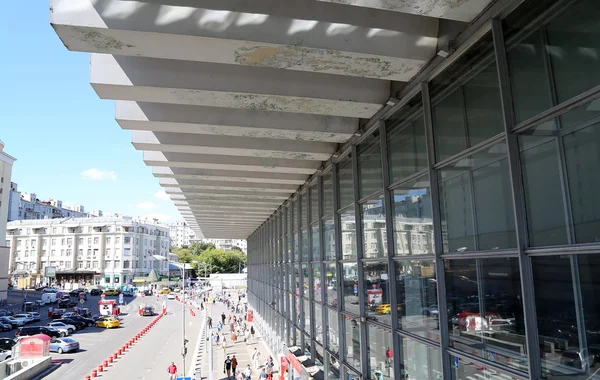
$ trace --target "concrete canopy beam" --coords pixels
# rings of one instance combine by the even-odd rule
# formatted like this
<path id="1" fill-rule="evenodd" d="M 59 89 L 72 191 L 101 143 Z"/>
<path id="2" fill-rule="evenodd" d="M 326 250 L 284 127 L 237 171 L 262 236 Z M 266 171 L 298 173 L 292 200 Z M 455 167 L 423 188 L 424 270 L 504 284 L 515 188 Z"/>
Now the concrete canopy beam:
<path id="1" fill-rule="evenodd" d="M 254 207 L 261 207 L 273 205 L 274 206 L 282 203 L 281 199 L 267 199 L 255 198 L 251 195 L 245 196 L 230 196 L 224 199 L 223 197 L 216 197 L 208 195 L 202 195 L 198 196 L 188 195 L 188 199 L 176 201 L 177 202 L 185 202 L 189 205 L 216 204 L 243 204 Z"/>
<path id="2" fill-rule="evenodd" d="M 271 69 L 264 68 L 147 58 L 117 56 L 102 54 L 91 54 L 91 85 L 102 99 L 127 100 L 173 104 L 182 104 L 203 106 L 313 114 L 359 118 L 369 118 L 375 114 L 387 100 L 389 96 L 389 83 L 381 80 L 316 73 L 312 73 L 281 70 L 274 76 Z"/>
<path id="3" fill-rule="evenodd" d="M 327 160 L 336 149 L 336 145 L 331 143 L 301 141 L 244 137 L 187 134 L 141 131 L 132 131 L 132 143 L 136 149 L 141 150 L 181 153 L 258 157 L 271 158 L 279 158 L 322 161 Z"/>
<path id="4" fill-rule="evenodd" d="M 261 183 L 234 182 L 220 181 L 196 180 L 189 180 L 181 179 L 179 180 L 171 178 L 159 178 L 159 184 L 164 187 L 178 187 L 182 189 L 189 188 L 186 186 L 194 186 L 190 188 L 225 189 L 244 189 L 261 190 L 269 192 L 275 192 L 292 193 L 299 187 L 295 185 L 288 185 Z"/>
<path id="5" fill-rule="evenodd" d="M 154 176 L 158 178 L 170 178 L 181 179 L 204 180 L 232 181 L 243 182 L 255 182 L 268 183 L 289 184 L 302 185 L 306 180 L 307 176 L 302 174 L 272 173 L 240 171 L 210 170 L 189 169 L 183 168 L 153 167 L 152 170 Z"/>
<path id="6" fill-rule="evenodd" d="M 163 152 L 144 151 L 143 156 L 144 162 L 149 166 L 158 166 L 184 168 L 206 169 L 221 170 L 241 170 L 267 172 L 305 174 L 309 175 L 314 173 L 320 165 L 320 162 L 303 160 L 280 159 L 256 157 L 216 156 L 201 154 L 186 154 Z"/>
<path id="7" fill-rule="evenodd" d="M 470 22 L 486 8 L 493 0 L 450 1 L 446 0 L 406 0 L 400 1 L 378 0 L 317 0 L 324 2 L 342 4 L 354 6 L 385 10 L 446 19 L 466 22 Z"/>
<path id="8" fill-rule="evenodd" d="M 187 205 L 191 210 L 198 210 L 215 208 L 224 209 L 236 209 L 249 211 L 254 210 L 260 211 L 265 209 L 272 210 L 276 210 L 280 205 L 260 205 L 240 203 L 223 203 L 219 204 L 215 203 L 208 203 L 198 204 L 192 203 Z M 177 207 L 178 205 L 174 205 Z"/>
<path id="9" fill-rule="evenodd" d="M 233 65 L 249 65 L 291 70 L 310 71 L 407 81 L 436 53 L 438 23 L 436 19 L 392 12 L 377 11 L 302 0 L 288 0 L 283 4 L 277 0 L 248 1 L 224 0 L 203 1 L 201 9 L 194 1 L 169 1 L 170 5 L 143 1 L 117 0 L 76 0 L 76 7 L 73 0 L 51 0 L 51 24 L 69 50 L 132 56 L 138 56 L 219 63 Z"/>
<path id="10" fill-rule="evenodd" d="M 274 193 L 256 195 L 255 193 L 251 193 L 237 190 L 220 190 L 216 192 L 214 190 L 202 189 L 191 189 L 169 188 L 165 188 L 165 192 L 168 194 L 176 194 L 195 195 L 206 195 L 210 196 L 215 197 L 227 198 L 231 196 L 251 196 L 255 199 L 271 199 L 269 200 L 277 199 L 283 201 L 289 198 L 289 194 L 285 195 Z"/>
<path id="11" fill-rule="evenodd" d="M 147 131 L 230 136 L 316 141 L 342 143 L 348 140 L 354 133 L 358 127 L 358 119 L 330 116 L 241 109 L 228 109 L 224 108 L 126 101 L 118 100 L 116 104 L 116 120 L 123 129 L 130 130 L 143 130 Z"/>

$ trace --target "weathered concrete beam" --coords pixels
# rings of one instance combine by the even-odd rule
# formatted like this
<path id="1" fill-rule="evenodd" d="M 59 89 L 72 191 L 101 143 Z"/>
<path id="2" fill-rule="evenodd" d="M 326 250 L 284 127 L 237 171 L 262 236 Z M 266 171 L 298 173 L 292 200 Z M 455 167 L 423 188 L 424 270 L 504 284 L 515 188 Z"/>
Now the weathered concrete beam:
<path id="1" fill-rule="evenodd" d="M 306 180 L 307 176 L 300 174 L 274 173 L 258 172 L 236 171 L 214 170 L 206 170 L 179 168 L 157 167 L 153 167 L 152 170 L 154 176 L 158 178 L 169 178 L 182 179 L 205 180 L 231 181 L 242 182 L 255 182 L 268 183 L 289 184 L 302 185 Z"/>
<path id="2" fill-rule="evenodd" d="M 309 174 L 313 174 L 321 164 L 317 161 L 303 160 L 279 159 L 255 157 L 219 156 L 200 154 L 183 154 L 177 153 L 144 151 L 143 156 L 144 162 L 149 166 L 158 166 L 184 168 L 224 170 L 235 170 L 284 173 Z"/>
<path id="3" fill-rule="evenodd" d="M 141 131 L 132 131 L 132 145 L 139 150 L 181 153 L 258 157 L 326 161 L 335 151 L 337 145 L 330 143 L 259 138 L 207 135 L 201 135 L 157 132 Z"/>
<path id="4" fill-rule="evenodd" d="M 292 193 L 297 190 L 298 186 L 294 185 L 288 185 L 264 183 L 255 183 L 237 182 L 219 181 L 175 179 L 171 178 L 159 178 L 159 184 L 164 187 L 176 187 L 181 189 L 192 188 L 222 190 L 220 189 L 247 190 L 254 190 L 281 193 Z"/>
<path id="5" fill-rule="evenodd" d="M 169 187 L 164 189 L 167 194 L 206 195 L 214 197 L 220 197 L 224 198 L 232 196 L 237 196 L 252 195 L 256 199 L 274 199 L 285 200 L 289 198 L 289 194 L 265 193 L 257 195 L 248 192 L 237 190 L 222 190 L 216 191 L 208 189 L 191 189 L 171 188 Z"/>
<path id="6" fill-rule="evenodd" d="M 51 0 L 51 24 L 69 50 L 97 53 L 209 62 L 232 65 L 244 65 L 303 71 L 325 72 L 334 74 L 408 81 L 436 52 L 438 21 L 433 18 L 398 13 L 364 9 L 304 0 L 289 0 L 283 2 L 277 0 L 249 1 L 221 0 L 203 1 L 201 5 L 193 1 L 169 1 L 169 5 L 144 1 L 110 0 Z"/>
<path id="7" fill-rule="evenodd" d="M 128 101 L 117 100 L 116 105 L 116 119 L 122 129 L 194 134 L 283 139 L 343 143 L 351 137 L 358 127 L 358 119 L 330 116 L 254 110 L 196 106 Z"/>
<path id="8" fill-rule="evenodd" d="M 102 99 L 107 99 L 205 106 L 337 116 L 359 118 L 371 118 L 389 98 L 389 82 L 380 80 L 345 76 L 282 70 L 275 75 L 271 70 L 266 68 L 147 58 L 117 56 L 102 54 L 91 54 L 91 85 Z"/>

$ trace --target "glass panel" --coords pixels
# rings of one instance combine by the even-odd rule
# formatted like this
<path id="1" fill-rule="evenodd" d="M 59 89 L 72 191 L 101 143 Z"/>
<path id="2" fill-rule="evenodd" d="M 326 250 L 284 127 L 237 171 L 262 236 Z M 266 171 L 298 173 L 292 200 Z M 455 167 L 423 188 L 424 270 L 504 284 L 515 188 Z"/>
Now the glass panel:
<path id="1" fill-rule="evenodd" d="M 294 258 L 294 262 L 299 262 L 300 257 L 300 253 L 299 240 L 300 237 L 298 232 L 297 231 L 294 235 L 294 240 L 293 242 L 294 246 L 293 253 Z"/>
<path id="2" fill-rule="evenodd" d="M 301 195 L 300 199 L 301 203 L 301 227 L 303 227 L 307 226 L 308 222 L 309 205 L 308 192 L 304 191 Z"/>
<path id="3" fill-rule="evenodd" d="M 305 262 L 310 261 L 309 251 L 308 242 L 308 230 L 303 228 L 300 232 L 301 238 L 302 261 Z"/>
<path id="4" fill-rule="evenodd" d="M 427 168 L 427 157 L 426 144 L 421 95 L 418 95 L 393 116 L 387 123 L 387 146 L 390 169 L 390 177 L 392 183 Z"/>
<path id="5" fill-rule="evenodd" d="M 292 230 L 293 231 L 295 232 L 298 228 L 298 209 L 297 205 L 298 203 L 297 201 L 293 201 L 291 206 L 292 212 L 291 222 Z"/>
<path id="6" fill-rule="evenodd" d="M 383 196 L 378 197 L 380 198 L 370 200 L 360 206 L 361 207 L 363 231 L 363 242 L 364 246 L 363 253 L 363 258 L 381 258 L 387 256 L 387 240 L 385 214 Z"/>
<path id="7" fill-rule="evenodd" d="M 342 269 L 343 269 L 343 294 L 344 300 L 342 309 L 359 315 L 358 271 L 357 263 L 343 263 Z"/>
<path id="8" fill-rule="evenodd" d="M 387 379 L 394 379 L 393 361 L 394 357 L 392 347 L 393 349 L 392 338 L 394 336 L 391 331 L 383 328 L 369 325 L 367 331 L 367 337 L 368 341 L 366 345 L 367 346 L 368 364 L 369 368 L 367 369 L 368 373 L 372 374 L 372 379 L 380 380 Z"/>
<path id="9" fill-rule="evenodd" d="M 564 145 L 568 184 L 570 192 L 574 231 L 576 243 L 591 243 L 600 241 L 600 196 L 600 177 L 592 173 L 600 173 L 600 122 L 596 122 L 590 126 L 565 136 L 563 141 Z"/>
<path id="10" fill-rule="evenodd" d="M 342 253 L 342 259 L 346 260 L 351 259 L 356 259 L 357 257 L 356 225 L 354 209 L 355 208 L 351 207 L 340 214 L 341 227 L 342 233 L 341 247 Z"/>
<path id="11" fill-rule="evenodd" d="M 301 272 L 300 265 L 295 263 L 294 268 L 294 291 L 295 295 L 300 295 L 301 293 Z"/>
<path id="12" fill-rule="evenodd" d="M 291 262 L 292 260 L 293 255 L 292 251 L 293 243 L 292 239 L 293 240 L 291 235 L 290 235 L 285 239 L 287 240 L 286 247 L 286 252 L 287 262 Z"/>
<path id="13" fill-rule="evenodd" d="M 373 133 L 357 146 L 358 160 L 358 170 L 360 181 L 360 198 L 366 197 L 383 188 L 380 141 L 378 133 Z"/>
<path id="14" fill-rule="evenodd" d="M 325 377 L 326 379 L 337 380 L 340 378 L 340 364 L 336 357 L 333 356 L 327 353 L 326 352 L 326 356 L 329 358 L 329 362 L 327 364 L 327 374 Z"/>
<path id="15" fill-rule="evenodd" d="M 439 171 L 440 202 L 442 225 L 442 234 L 444 242 L 444 252 L 455 252 L 491 250 L 511 248 L 516 246 L 511 184 L 506 156 L 506 146 L 503 142 L 489 147 L 484 150 L 462 159 Z"/>
<path id="16" fill-rule="evenodd" d="M 321 260 L 320 254 L 319 231 L 319 224 L 317 224 L 312 226 L 311 231 L 311 249 L 312 253 L 311 260 L 318 261 L 316 260 Z"/>
<path id="17" fill-rule="evenodd" d="M 360 357 L 361 349 L 360 324 L 360 320 L 345 315 L 344 321 L 344 325 L 346 341 L 345 354 L 346 362 L 353 367 L 361 371 L 361 362 Z"/>
<path id="18" fill-rule="evenodd" d="M 484 358 L 491 358 L 500 364 L 526 371 L 528 366 L 527 359 L 520 277 L 518 259 L 514 258 L 497 258 L 499 259 L 457 260 L 445 262 L 448 315 L 451 319 L 452 326 L 449 346 Z"/>
<path id="19" fill-rule="evenodd" d="M 313 274 L 313 282 L 314 300 L 320 302 L 321 300 L 322 291 L 321 280 L 321 264 L 312 264 Z"/>
<path id="20" fill-rule="evenodd" d="M 434 251 L 434 241 L 429 176 L 425 175 L 412 182 L 403 185 L 393 190 L 393 206 L 395 250 L 395 255 L 413 255 L 432 254 Z"/>
<path id="21" fill-rule="evenodd" d="M 326 327 L 326 345 L 328 349 L 337 354 L 339 354 L 339 326 L 338 313 L 332 310 L 327 308 L 323 308 L 325 314 L 327 326 Z"/>
<path id="22" fill-rule="evenodd" d="M 368 317 L 379 321 L 391 326 L 391 308 L 389 273 L 387 261 L 386 263 L 363 263 L 363 287 L 362 291 L 365 295 L 367 306 L 367 313 Z"/>
<path id="23" fill-rule="evenodd" d="M 336 263 L 332 263 L 330 264 L 325 264 L 325 284 L 326 286 L 324 294 L 323 292 L 324 300 L 323 298 L 324 303 L 329 305 L 333 307 L 337 307 L 337 295 L 338 283 L 337 278 Z"/>
<path id="24" fill-rule="evenodd" d="M 521 148 L 521 159 L 524 193 L 525 198 L 529 241 L 529 246 L 559 245 L 568 243 L 564 210 L 560 176 L 559 171 L 558 145 L 554 138 L 520 135 L 519 140 Z"/>
<path id="25" fill-rule="evenodd" d="M 339 191 L 340 209 L 354 202 L 354 181 L 352 167 L 352 155 L 347 155 L 339 161 L 338 166 L 338 187 Z"/>
<path id="26" fill-rule="evenodd" d="M 318 342 L 322 343 L 323 332 L 322 327 L 322 309 L 320 305 L 315 303 L 313 304 L 314 312 L 314 322 L 315 334 L 314 339 Z"/>
<path id="27" fill-rule="evenodd" d="M 311 328 L 311 315 L 310 310 L 311 302 L 307 300 L 303 300 L 303 304 L 304 310 L 303 308 L 304 314 L 304 331 L 309 334 L 310 334 Z"/>
<path id="28" fill-rule="evenodd" d="M 303 291 L 299 294 L 307 298 L 311 297 L 310 296 L 310 287 L 309 268 L 308 270 L 309 266 L 308 264 L 301 264 L 301 271 L 302 287 Z"/>
<path id="29" fill-rule="evenodd" d="M 311 201 L 310 199 L 311 211 L 311 217 L 310 219 L 311 223 L 316 221 L 319 219 L 319 215 L 318 202 L 319 202 L 318 195 L 318 186 L 314 185 L 310 187 L 310 195 Z"/>
<path id="30" fill-rule="evenodd" d="M 286 208 L 287 228 L 287 233 L 291 233 L 293 231 L 292 224 L 292 209 L 291 205 Z"/>
<path id="31" fill-rule="evenodd" d="M 402 376 L 407 379 L 416 379 L 443 380 L 442 375 L 441 356 L 438 348 L 432 347 L 407 338 L 400 337 L 400 355 L 393 355 L 401 361 L 400 366 Z M 480 379 L 479 376 L 473 379 Z"/>
<path id="32" fill-rule="evenodd" d="M 455 356 L 450 356 L 451 364 L 451 376 L 452 380 L 461 380 L 484 379 L 496 380 L 513 379 L 513 377 L 510 377 L 484 365 L 470 360 L 463 360 Z"/>
<path id="33" fill-rule="evenodd" d="M 419 336 L 433 340 L 439 341 L 439 332 L 437 288 L 437 284 L 435 268 L 435 262 L 432 260 L 412 260 L 408 261 L 396 262 L 396 291 L 398 302 L 398 319 L 400 328 Z"/>
<path id="34" fill-rule="evenodd" d="M 331 217 L 330 219 L 326 219 L 321 223 L 323 224 L 324 246 L 324 260 L 336 260 L 335 244 L 334 221 Z"/>
<path id="35" fill-rule="evenodd" d="M 324 215 L 332 215 L 334 211 L 333 200 L 333 181 L 331 171 L 327 171 L 329 172 L 323 174 L 323 201 Z"/>

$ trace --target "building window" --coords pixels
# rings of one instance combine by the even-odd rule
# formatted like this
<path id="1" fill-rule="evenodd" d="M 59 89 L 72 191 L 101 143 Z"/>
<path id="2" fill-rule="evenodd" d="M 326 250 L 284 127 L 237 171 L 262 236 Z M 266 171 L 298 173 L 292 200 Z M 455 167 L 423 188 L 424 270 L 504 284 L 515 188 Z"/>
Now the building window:
<path id="1" fill-rule="evenodd" d="M 72 245 L 73 241 L 73 239 L 72 238 L 68 238 L 67 241 L 67 245 L 70 246 Z"/>
<path id="2" fill-rule="evenodd" d="M 79 261 L 78 265 L 79 269 L 83 269 L 83 262 L 81 261 Z"/>
<path id="3" fill-rule="evenodd" d="M 52 238 L 51 241 L 51 245 L 54 246 L 56 245 L 56 238 Z"/>
<path id="4" fill-rule="evenodd" d="M 83 238 L 79 238 L 79 245 L 83 245 L 84 243 L 84 239 Z"/>
<path id="5" fill-rule="evenodd" d="M 106 237 L 106 244 L 108 244 L 106 245 L 111 244 L 111 237 Z"/>
<path id="6" fill-rule="evenodd" d="M 67 249 L 66 252 L 66 256 L 71 256 L 72 251 L 70 250 L 72 249 Z"/>
<path id="7" fill-rule="evenodd" d="M 94 237 L 93 241 L 95 245 L 96 244 L 99 244 L 99 237 Z"/>
<path id="8" fill-rule="evenodd" d="M 115 242 L 116 244 L 120 244 L 120 237 L 115 237 Z"/>
<path id="9" fill-rule="evenodd" d="M 124 244 L 130 244 L 131 242 L 131 237 L 126 236 L 125 238 L 124 236 Z"/>

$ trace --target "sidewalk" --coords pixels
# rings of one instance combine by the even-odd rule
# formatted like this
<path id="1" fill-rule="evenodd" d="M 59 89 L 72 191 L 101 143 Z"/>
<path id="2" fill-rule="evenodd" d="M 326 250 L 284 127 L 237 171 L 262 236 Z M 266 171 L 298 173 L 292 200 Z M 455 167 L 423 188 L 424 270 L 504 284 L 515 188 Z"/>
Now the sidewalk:
<path id="1" fill-rule="evenodd" d="M 253 373 L 251 378 L 257 379 L 261 369 L 255 369 L 252 363 L 251 356 L 256 346 L 261 354 L 259 362 L 259 366 L 263 366 L 264 363 L 271 354 L 278 370 L 277 358 L 269 349 L 262 338 L 257 334 L 246 342 L 243 341 L 243 337 L 239 338 L 236 343 L 231 342 L 229 328 L 224 328 L 223 331 L 227 330 L 225 334 L 227 341 L 227 351 L 225 355 L 221 345 L 217 346 L 212 341 L 213 353 L 212 357 L 213 363 L 213 369 L 212 380 L 227 380 L 227 376 L 223 373 L 224 361 L 227 354 L 231 358 L 234 354 L 238 362 L 238 370 L 243 371 L 250 363 Z M 226 306 L 221 303 L 217 303 L 209 307 L 209 316 L 211 316 L 213 321 L 213 326 L 212 333 L 217 331 L 215 326 L 220 320 L 220 316 L 224 311 L 227 316 L 231 313 L 226 311 Z M 208 357 L 203 364 L 203 378 L 208 378 Z M 248 329 L 253 326 L 253 322 L 247 322 Z M 246 314 L 235 314 L 242 317 Z M 208 335 L 210 338 L 210 330 Z M 234 374 L 232 373 L 232 380 Z"/>

